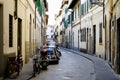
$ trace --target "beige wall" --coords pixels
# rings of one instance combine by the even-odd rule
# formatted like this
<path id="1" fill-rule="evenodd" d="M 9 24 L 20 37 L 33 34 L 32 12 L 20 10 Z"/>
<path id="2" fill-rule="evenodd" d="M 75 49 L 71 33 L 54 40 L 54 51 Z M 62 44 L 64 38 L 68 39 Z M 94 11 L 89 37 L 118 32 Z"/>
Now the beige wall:
<path id="1" fill-rule="evenodd" d="M 16 53 L 16 39 L 15 35 L 14 37 L 15 33 L 13 33 L 13 47 L 11 48 L 9 48 L 9 14 L 12 14 L 10 15 L 14 16 L 14 13 L 13 14 L 14 10 L 14 5 L 10 5 L 10 4 L 14 4 L 14 1 L 12 0 L 13 1 L 9 0 L 8 1 L 4 1 L 4 5 L 3 3 L 4 7 L 4 13 L 3 11 L 4 15 L 3 13 L 4 19 L 3 23 L 4 25 L 4 52 L 5 54 Z M 13 30 L 14 28 L 13 32 L 14 32 L 17 30 L 15 29 L 17 25 L 15 18 L 14 20 L 14 17 L 13 18 Z"/>
<path id="2" fill-rule="evenodd" d="M 64 43 L 65 41 L 65 46 L 68 47 L 70 47 L 71 43 L 71 35 L 72 34 L 70 32 L 70 37 L 69 34 L 70 31 L 71 32 L 71 28 L 71 24 L 69 24 L 67 28 L 65 30 L 65 37 L 64 35 L 65 39 Z"/>
<path id="3" fill-rule="evenodd" d="M 22 45 L 21 43 L 22 47 L 21 45 L 22 48 L 22 53 L 24 63 L 25 61 L 25 36 L 26 38 L 25 34 L 26 20 L 26 1 L 24 0 L 19 0 L 18 3 L 18 18 L 22 19 L 22 36 L 21 34 L 22 38 Z M 17 34 L 17 30 L 18 30 L 17 28 L 16 32 Z M 16 49 L 17 51 L 17 46 Z M 16 34 L 15 36 L 17 36 Z M 17 22 L 17 24 L 18 24 L 18 23 Z"/>
<path id="4" fill-rule="evenodd" d="M 92 21 L 92 25 L 91 26 L 93 27 L 93 25 L 96 25 L 96 55 L 99 56 L 104 57 L 104 51 L 105 53 L 104 45 L 105 47 L 104 43 L 105 41 L 104 30 L 105 30 L 102 26 L 102 43 L 99 43 L 99 34 L 100 28 L 99 30 L 99 25 L 101 22 L 103 27 L 103 12 L 102 7 L 99 7 L 97 8 L 94 10 L 93 9 Z M 93 30 L 93 28 L 91 29 Z M 92 32 L 93 32 L 94 31 L 92 31 Z"/>
<path id="5" fill-rule="evenodd" d="M 26 17 L 26 26 L 25 33 L 26 31 L 25 35 L 26 33 L 25 42 L 26 57 L 27 62 L 31 56 L 32 57 L 33 54 L 34 56 L 36 48 L 42 45 L 41 42 L 41 18 L 39 14 L 37 8 L 36 11 L 36 29 L 35 26 L 35 3 L 31 0 L 27 0 L 27 4 Z M 31 19 L 30 21 L 30 17 L 31 15 Z"/>
<path id="6" fill-rule="evenodd" d="M 111 56 L 106 57 L 108 58 L 108 60 L 111 58 L 111 61 L 108 62 L 112 63 L 114 70 L 117 72 L 117 68 L 119 65 L 117 64 L 119 62 L 119 59 L 118 58 L 117 46 L 118 44 L 117 44 L 117 19 L 119 19 L 120 18 L 120 12 L 119 11 L 120 9 L 119 8 L 120 8 L 120 1 L 117 1 L 117 0 L 110 0 L 110 1 L 108 1 L 108 5 L 106 5 L 106 7 L 110 7 L 110 5 L 111 4 L 110 1 L 113 1 L 112 7 L 114 4 L 113 11 L 110 11 L 110 9 L 106 13 L 108 14 L 111 14 L 109 12 L 112 12 L 112 17 L 110 17 L 110 15 L 108 16 L 108 20 L 110 20 L 110 18 L 112 18 L 112 21 L 114 21 L 114 25 L 111 26 Z M 109 24 L 108 23 L 106 27 L 107 27 L 107 31 L 109 30 Z M 108 37 L 110 35 L 110 33 L 107 34 Z M 111 22 L 111 24 L 113 23 Z M 117 2 L 117 3 L 116 2 Z M 116 4 L 115 4 L 116 3 Z M 109 44 L 108 44 L 109 45 Z"/>
<path id="7" fill-rule="evenodd" d="M 41 39 L 41 16 L 40 18 L 39 14 L 37 14 L 36 25 L 36 31 L 35 29 L 36 37 L 35 35 L 36 43 L 36 47 L 38 47 L 42 46 Z"/>
<path id="8" fill-rule="evenodd" d="M 17 22 L 18 24 L 17 20 L 14 19 L 14 1 L 12 0 L 13 1 L 9 0 L 7 1 L 5 1 L 4 4 L 4 52 L 6 55 L 12 53 L 18 54 L 17 53 L 17 26 L 18 28 Z M 26 22 L 25 15 L 26 17 L 25 12 L 26 8 L 24 7 L 22 2 L 20 1 L 18 1 L 18 18 L 21 18 L 22 20 L 22 43 L 23 41 L 22 46 L 22 54 L 25 54 L 24 45 L 24 37 L 25 39 L 24 34 L 25 34 L 24 31 L 25 33 L 24 29 L 25 31 L 24 27 L 26 26 Z M 13 47 L 9 48 L 9 15 L 10 13 L 13 17 Z M 25 1 L 24 2 L 25 4 Z"/>
<path id="9" fill-rule="evenodd" d="M 89 19 L 89 15 L 90 14 L 86 15 L 85 16 L 81 18 L 81 29 L 88 28 L 90 25 L 90 21 L 87 19 Z M 86 42 L 87 44 L 86 40 L 85 42 L 80 42 L 80 47 L 81 49 L 85 49 L 86 51 L 87 47 Z M 81 36 L 80 37 L 81 39 Z M 81 41 L 81 40 L 80 39 L 80 41 Z"/>
<path id="10" fill-rule="evenodd" d="M 1 65 L 3 65 L 2 68 L 2 73 L 1 71 L 0 73 L 1 73 L 0 75 L 1 77 L 1 74 L 3 75 L 5 70 L 7 61 L 9 56 L 16 56 L 17 54 L 17 33 L 18 23 L 18 19 L 15 20 L 14 17 L 14 0 L 10 0 L 4 1 L 6 0 L 1 0 L 0 3 L 1 4 L 3 4 L 3 17 L 4 15 L 3 19 L 4 17 L 3 22 L 3 41 L 4 39 L 3 45 L 4 43 L 3 48 L 3 59 L 4 63 L 3 61 L 4 64 Z M 23 2 L 19 1 L 18 2 L 18 18 L 22 19 L 22 45 L 21 43 L 22 48 L 23 62 L 25 58 L 24 59 L 25 49 L 24 44 L 25 46 L 24 41 L 25 40 L 24 37 L 25 39 L 24 33 L 25 35 L 24 31 L 25 33 L 24 29 L 25 31 L 24 27 L 27 25 L 25 25 L 26 23 L 25 14 L 25 10 L 26 10 L 25 6 L 24 6 L 26 1 L 23 0 Z M 13 47 L 9 47 L 9 14 L 13 16 Z"/>
<path id="11" fill-rule="evenodd" d="M 75 34 L 71 35 L 75 37 L 73 39 L 72 37 L 73 43 L 74 44 L 72 44 L 75 49 L 78 49 L 78 30 L 80 30 L 80 25 L 79 24 L 75 26 L 72 30 L 72 32 Z"/>
<path id="12" fill-rule="evenodd" d="M 22 30 L 21 37 L 21 43 L 22 41 L 21 47 L 21 51 L 24 63 L 28 61 L 32 54 L 34 53 L 36 45 L 35 47 L 35 45 L 41 43 L 41 20 L 40 16 L 37 11 L 37 17 L 36 21 L 37 25 L 36 26 L 36 30 L 35 27 L 35 12 L 34 7 L 35 9 L 34 2 L 31 0 L 18 0 L 18 6 L 17 4 L 18 8 L 17 6 L 18 12 L 17 10 L 18 14 L 18 18 L 16 20 L 14 17 L 14 11 L 15 7 L 14 9 L 15 4 L 14 0 L 0 0 L 0 5 L 3 5 L 3 27 L 1 29 L 3 28 L 3 44 L 1 43 L 0 45 L 4 46 L 3 47 L 3 51 L 0 55 L 2 56 L 3 60 L 2 59 L 0 63 L 4 66 L 1 66 L 0 69 L 0 77 L 4 75 L 4 72 L 6 67 L 7 61 L 9 56 L 17 56 L 18 50 L 17 52 L 18 48 L 18 44 L 17 39 L 18 41 L 18 34 L 17 36 L 18 30 L 18 19 L 19 17 L 22 21 L 21 30 L 22 28 L 21 32 Z M 9 14 L 13 16 L 13 47 L 9 47 Z M 31 15 L 31 29 L 30 26 L 30 13 Z M 35 44 L 35 40 L 36 42 L 36 44 Z M 37 45 L 37 46 L 41 46 L 39 45 Z M 31 53 L 31 54 L 29 53 L 30 51 Z"/>
<path id="13" fill-rule="evenodd" d="M 73 23 L 72 26 L 72 48 L 77 49 L 78 49 L 78 30 L 80 30 L 80 26 L 81 28 L 80 24 L 79 20 L 80 22 L 80 16 L 78 14 L 78 7 L 79 9 L 78 5 L 80 4 L 80 0 L 79 1 L 78 0 L 76 4 L 73 8 L 74 12 L 74 21 L 71 23 Z M 76 17 L 75 18 L 75 16 L 76 16 Z"/>
<path id="14" fill-rule="evenodd" d="M 27 4 L 26 17 L 26 26 L 25 33 L 26 31 L 25 35 L 26 33 L 25 42 L 25 46 L 26 58 L 25 56 L 26 60 L 26 64 L 27 62 L 28 61 L 31 56 L 32 58 L 32 56 L 34 52 L 34 46 L 33 48 L 34 44 L 35 39 L 34 41 L 35 27 L 35 5 L 33 1 L 31 0 L 27 0 Z"/>

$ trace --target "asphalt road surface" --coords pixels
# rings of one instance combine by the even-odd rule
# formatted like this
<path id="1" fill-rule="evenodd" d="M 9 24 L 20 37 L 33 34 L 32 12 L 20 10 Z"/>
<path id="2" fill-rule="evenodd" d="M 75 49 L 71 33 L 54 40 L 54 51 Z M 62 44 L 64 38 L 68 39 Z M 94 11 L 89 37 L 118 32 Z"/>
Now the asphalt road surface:
<path id="1" fill-rule="evenodd" d="M 95 72 L 93 63 L 89 60 L 77 54 L 71 53 L 73 52 L 69 52 L 65 50 L 63 50 L 61 49 L 62 56 L 60 60 L 59 64 L 51 64 L 48 66 L 48 70 L 42 70 L 40 74 L 30 80 L 95 80 Z"/>

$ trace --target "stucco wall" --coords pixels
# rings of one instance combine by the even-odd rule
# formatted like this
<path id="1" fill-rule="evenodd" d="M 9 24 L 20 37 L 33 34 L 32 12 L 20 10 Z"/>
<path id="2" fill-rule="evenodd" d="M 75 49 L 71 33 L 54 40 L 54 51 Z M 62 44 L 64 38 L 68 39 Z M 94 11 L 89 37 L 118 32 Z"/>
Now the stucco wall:
<path id="1" fill-rule="evenodd" d="M 105 49 L 104 48 L 105 35 L 104 31 L 105 29 L 103 27 L 103 12 L 101 7 L 98 7 L 97 9 L 93 11 L 92 20 L 93 25 L 96 25 L 96 55 L 98 56 L 102 56 L 103 57 Z M 100 32 L 99 26 L 101 22 L 102 24 L 102 43 L 99 43 L 99 30 Z"/>
<path id="2" fill-rule="evenodd" d="M 80 25 L 79 24 L 77 25 L 76 26 L 72 28 L 72 35 L 73 37 L 72 36 L 73 44 L 73 48 L 78 49 L 78 30 L 80 30 Z M 74 34 L 73 35 L 73 33 L 74 33 Z"/>

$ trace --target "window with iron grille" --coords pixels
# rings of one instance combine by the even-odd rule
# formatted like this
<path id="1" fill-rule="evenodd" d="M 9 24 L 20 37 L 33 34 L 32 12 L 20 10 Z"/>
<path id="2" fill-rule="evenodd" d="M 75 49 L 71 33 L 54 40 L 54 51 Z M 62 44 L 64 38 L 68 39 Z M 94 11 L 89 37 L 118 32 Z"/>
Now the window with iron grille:
<path id="1" fill-rule="evenodd" d="M 101 45 L 102 41 L 102 23 L 100 23 L 99 26 L 99 42 Z"/>
<path id="2" fill-rule="evenodd" d="M 9 47 L 13 47 L 13 16 L 11 15 L 9 15 Z"/>

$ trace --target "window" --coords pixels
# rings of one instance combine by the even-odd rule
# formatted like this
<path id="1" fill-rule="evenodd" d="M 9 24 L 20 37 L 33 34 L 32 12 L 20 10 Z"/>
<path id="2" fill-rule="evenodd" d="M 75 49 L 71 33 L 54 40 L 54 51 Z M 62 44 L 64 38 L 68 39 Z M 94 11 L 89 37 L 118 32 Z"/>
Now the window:
<path id="1" fill-rule="evenodd" d="M 9 15 L 9 47 L 13 47 L 13 16 L 11 15 Z"/>
<path id="2" fill-rule="evenodd" d="M 84 14 L 84 7 L 82 3 L 81 5 L 81 16 L 85 15 Z"/>
<path id="3" fill-rule="evenodd" d="M 100 23 L 99 26 L 99 43 L 102 43 L 102 23 Z"/>
<path id="4" fill-rule="evenodd" d="M 76 20 L 76 16 L 77 14 L 76 9 L 75 7 L 74 15 L 74 17 L 75 15 L 74 20 Z"/>
<path id="5" fill-rule="evenodd" d="M 68 25 L 70 22 L 70 16 L 72 15 L 68 15 Z"/>
<path id="6" fill-rule="evenodd" d="M 74 21 L 74 10 L 72 13 L 71 19 L 72 18 L 71 20 Z"/>
<path id="7" fill-rule="evenodd" d="M 82 42 L 86 41 L 86 28 L 85 28 L 81 30 L 81 40 Z"/>
<path id="8" fill-rule="evenodd" d="M 66 15 L 68 10 L 68 9 L 66 7 L 65 12 Z"/>
<path id="9" fill-rule="evenodd" d="M 85 8 L 84 15 L 87 13 L 87 9 L 86 5 L 87 7 L 87 2 L 85 2 L 84 5 L 84 10 Z"/>

